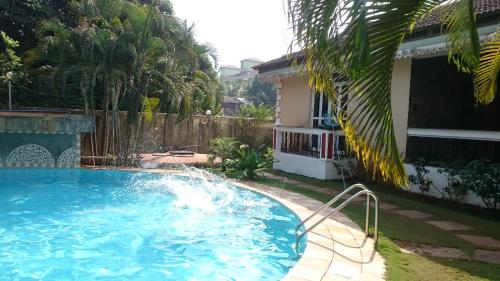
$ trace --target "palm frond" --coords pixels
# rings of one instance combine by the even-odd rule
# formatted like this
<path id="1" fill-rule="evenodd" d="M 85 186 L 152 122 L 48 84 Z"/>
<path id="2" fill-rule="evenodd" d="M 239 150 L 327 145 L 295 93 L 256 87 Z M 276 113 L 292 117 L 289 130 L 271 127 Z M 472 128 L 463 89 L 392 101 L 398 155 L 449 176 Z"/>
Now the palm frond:
<path id="1" fill-rule="evenodd" d="M 152 98 L 144 97 L 143 100 L 143 111 L 145 116 L 145 120 L 148 122 L 153 122 L 154 112 L 156 112 L 159 105 L 160 99 L 158 98 Z"/>
<path id="2" fill-rule="evenodd" d="M 480 64 L 474 74 L 475 94 L 476 101 L 482 104 L 487 104 L 493 101 L 497 93 L 498 77 L 500 69 L 500 31 L 497 31 L 493 39 L 489 41 L 481 52 Z"/>
<path id="3" fill-rule="evenodd" d="M 339 117 L 349 145 L 361 161 L 364 166 L 380 173 L 384 179 L 392 182 L 399 186 L 407 186 L 407 179 L 403 162 L 397 147 L 392 120 L 391 97 L 392 72 L 396 53 L 403 39 L 413 24 L 442 2 L 441 1 L 421 0 L 377 1 L 316 0 L 289 0 L 290 18 L 293 25 L 297 43 L 306 50 L 306 68 L 310 84 L 318 90 L 328 94 L 336 100 L 333 77 L 340 74 L 348 78 L 349 110 Z"/>
<path id="4" fill-rule="evenodd" d="M 471 72 L 476 68 L 479 63 L 480 45 L 479 37 L 475 23 L 476 22 L 473 4 L 474 4 L 474 0 L 457 0 L 457 1 L 447 5 L 444 9 L 445 10 L 442 15 L 442 25 L 446 30 L 449 47 L 449 57 L 456 65 L 460 71 L 467 72 Z"/>

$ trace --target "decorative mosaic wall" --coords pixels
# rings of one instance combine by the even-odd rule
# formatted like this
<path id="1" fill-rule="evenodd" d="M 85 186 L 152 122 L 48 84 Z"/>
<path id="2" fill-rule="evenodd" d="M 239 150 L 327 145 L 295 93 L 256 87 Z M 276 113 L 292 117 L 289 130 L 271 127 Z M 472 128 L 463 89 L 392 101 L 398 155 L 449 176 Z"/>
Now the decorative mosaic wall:
<path id="1" fill-rule="evenodd" d="M 0 167 L 54 167 L 66 168 L 79 167 L 80 163 L 80 135 L 58 134 L 38 134 L 8 133 L 0 133 L 0 163 Z"/>
<path id="2" fill-rule="evenodd" d="M 45 116 L 38 117 L 31 114 L 28 116 L 12 116 L 14 115 L 3 116 L 0 112 L 0 167 L 17 167 L 72 168 L 80 166 L 80 133 L 83 132 L 93 131 L 94 125 L 92 120 L 84 117 L 72 116 L 53 116 L 49 117 Z"/>

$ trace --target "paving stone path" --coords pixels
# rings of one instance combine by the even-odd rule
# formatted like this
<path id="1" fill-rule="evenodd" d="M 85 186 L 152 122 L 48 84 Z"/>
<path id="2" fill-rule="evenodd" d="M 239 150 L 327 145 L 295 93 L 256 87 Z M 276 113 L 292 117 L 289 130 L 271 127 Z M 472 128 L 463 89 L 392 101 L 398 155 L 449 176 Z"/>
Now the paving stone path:
<path id="1" fill-rule="evenodd" d="M 427 223 L 444 230 L 451 231 L 468 230 L 472 230 L 473 228 L 469 226 L 451 221 L 427 221 Z"/>
<path id="2" fill-rule="evenodd" d="M 490 248 L 496 248 L 500 249 L 500 241 L 490 237 L 480 236 L 476 235 L 472 235 L 458 234 L 457 236 L 462 239 L 476 246 Z"/>
<path id="3" fill-rule="evenodd" d="M 433 215 L 423 212 L 415 210 L 396 210 L 395 212 L 401 215 L 414 219 L 423 219 L 428 218 L 433 216 Z"/>
<path id="4" fill-rule="evenodd" d="M 420 220 L 424 223 L 430 224 L 442 230 L 449 231 L 451 235 L 455 235 L 461 239 L 468 242 L 472 245 L 487 249 L 476 249 L 472 257 L 473 260 L 481 261 L 500 264 L 500 241 L 490 237 L 484 236 L 465 234 L 458 234 L 457 231 L 472 231 L 473 227 L 452 221 L 448 220 L 438 220 L 431 214 L 416 210 L 411 210 L 403 209 L 396 205 L 384 202 L 379 202 L 379 209 L 387 211 L 394 212 L 400 215 L 413 219 Z M 460 249 L 433 245 L 421 244 L 414 244 L 403 241 L 396 242 L 403 252 L 411 254 L 433 256 L 438 257 L 470 260 L 470 257 Z M 268 173 L 263 174 L 268 178 L 281 181 L 328 195 L 334 196 L 339 193 L 331 189 L 322 187 L 296 180 Z M 353 201 L 364 201 L 364 198 L 358 198 Z M 347 199 L 348 195 L 342 198 Z"/>
<path id="5" fill-rule="evenodd" d="M 410 242 L 402 241 L 394 241 L 400 248 L 402 252 L 410 254 L 431 256 L 455 259 L 459 259 L 470 260 L 470 259 L 463 250 L 455 248 L 440 246 L 424 244 L 415 244 Z"/>

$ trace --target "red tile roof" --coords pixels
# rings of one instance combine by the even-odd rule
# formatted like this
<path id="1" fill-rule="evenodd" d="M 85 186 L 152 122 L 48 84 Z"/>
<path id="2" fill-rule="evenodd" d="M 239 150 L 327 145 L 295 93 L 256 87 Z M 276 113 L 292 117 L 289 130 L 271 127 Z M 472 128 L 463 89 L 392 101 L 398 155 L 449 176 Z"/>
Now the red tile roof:
<path id="1" fill-rule="evenodd" d="M 475 13 L 478 18 L 500 13 L 500 0 L 474 0 L 474 7 Z M 440 25 L 441 23 L 440 15 L 444 9 L 452 8 L 456 3 L 451 3 L 435 10 L 432 14 L 418 22 L 415 26 L 415 31 L 421 30 L 434 27 Z"/>

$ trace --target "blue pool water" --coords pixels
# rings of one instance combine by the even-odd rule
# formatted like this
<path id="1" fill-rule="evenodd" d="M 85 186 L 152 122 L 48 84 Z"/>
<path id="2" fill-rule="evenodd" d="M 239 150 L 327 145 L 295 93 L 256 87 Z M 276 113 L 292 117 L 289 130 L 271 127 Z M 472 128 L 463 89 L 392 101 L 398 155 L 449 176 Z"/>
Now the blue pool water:
<path id="1" fill-rule="evenodd" d="M 233 186 L 221 180 L 208 181 L 195 177 L 185 177 L 161 174 L 103 170 L 25 169 L 0 169 L 0 280 L 235 280 L 280 280 L 296 262 L 294 229 L 299 219 L 288 209 L 278 202 L 260 194 Z"/>

